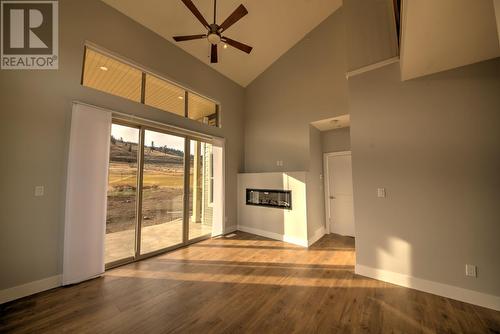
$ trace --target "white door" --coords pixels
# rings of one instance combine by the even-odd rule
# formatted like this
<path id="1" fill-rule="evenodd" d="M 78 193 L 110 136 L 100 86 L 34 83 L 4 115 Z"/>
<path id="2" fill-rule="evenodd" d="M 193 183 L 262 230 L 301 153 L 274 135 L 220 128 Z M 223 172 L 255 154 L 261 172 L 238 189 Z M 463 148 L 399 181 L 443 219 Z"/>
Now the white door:
<path id="1" fill-rule="evenodd" d="M 326 155 L 326 163 L 328 179 L 326 192 L 328 208 L 328 218 L 330 226 L 330 232 L 348 236 L 354 236 L 353 192 L 351 154 L 350 152 Z"/>

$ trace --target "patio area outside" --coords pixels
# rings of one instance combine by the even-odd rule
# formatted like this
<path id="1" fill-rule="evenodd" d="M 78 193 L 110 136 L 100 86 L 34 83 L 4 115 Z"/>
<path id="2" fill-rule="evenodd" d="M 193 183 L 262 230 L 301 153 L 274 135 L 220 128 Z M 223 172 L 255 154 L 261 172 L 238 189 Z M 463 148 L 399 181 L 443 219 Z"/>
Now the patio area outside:
<path id="1" fill-rule="evenodd" d="M 177 219 L 167 223 L 143 227 L 141 231 L 141 254 L 146 254 L 153 251 L 178 244 L 182 242 L 182 219 Z M 109 263 L 115 261 L 133 256 L 135 252 L 135 229 L 126 230 L 112 233 L 107 233 L 105 237 L 105 263 Z M 192 239 L 212 234 L 212 227 L 208 224 L 189 222 L 189 238 Z"/>

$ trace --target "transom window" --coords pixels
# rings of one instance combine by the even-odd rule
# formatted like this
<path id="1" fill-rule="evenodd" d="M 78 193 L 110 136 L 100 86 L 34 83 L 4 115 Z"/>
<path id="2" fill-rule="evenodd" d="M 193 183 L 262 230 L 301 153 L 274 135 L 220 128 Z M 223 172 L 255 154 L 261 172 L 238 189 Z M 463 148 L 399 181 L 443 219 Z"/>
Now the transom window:
<path id="1" fill-rule="evenodd" d="M 212 126 L 220 127 L 220 108 L 218 104 L 211 100 L 177 85 L 165 79 L 132 65 L 127 62 L 100 52 L 86 45 L 85 50 L 82 78 L 82 85 L 137 102 Z"/>

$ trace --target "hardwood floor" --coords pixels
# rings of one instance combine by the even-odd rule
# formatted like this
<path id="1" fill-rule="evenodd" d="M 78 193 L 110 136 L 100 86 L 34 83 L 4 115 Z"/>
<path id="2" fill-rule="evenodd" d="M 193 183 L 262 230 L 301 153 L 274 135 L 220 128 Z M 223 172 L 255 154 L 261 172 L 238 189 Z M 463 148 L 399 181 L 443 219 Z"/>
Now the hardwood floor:
<path id="1" fill-rule="evenodd" d="M 243 233 L 238 231 L 236 237 L 212 239 L 166 254 L 111 270 L 102 277 L 70 287 L 58 288 L 0 306 L 0 333 L 34 333 L 57 332 L 82 333 L 352 333 L 500 333 L 500 312 L 354 275 L 354 239 L 332 235 L 325 236 L 308 250 L 300 247 Z"/>

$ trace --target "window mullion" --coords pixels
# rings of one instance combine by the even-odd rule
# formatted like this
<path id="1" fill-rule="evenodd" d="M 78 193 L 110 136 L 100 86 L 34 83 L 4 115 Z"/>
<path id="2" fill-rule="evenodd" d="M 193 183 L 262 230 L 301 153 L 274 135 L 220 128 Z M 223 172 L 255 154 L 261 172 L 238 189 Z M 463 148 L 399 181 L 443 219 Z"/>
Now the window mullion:
<path id="1" fill-rule="evenodd" d="M 146 73 L 144 72 L 142 72 L 141 89 L 141 103 L 144 104 L 145 104 L 145 98 L 146 80 Z"/>

